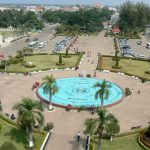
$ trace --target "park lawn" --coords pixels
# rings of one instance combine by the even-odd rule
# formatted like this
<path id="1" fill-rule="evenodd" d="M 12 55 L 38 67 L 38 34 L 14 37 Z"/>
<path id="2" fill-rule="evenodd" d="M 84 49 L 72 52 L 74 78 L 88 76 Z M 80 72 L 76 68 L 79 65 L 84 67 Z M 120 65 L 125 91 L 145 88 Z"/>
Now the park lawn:
<path id="1" fill-rule="evenodd" d="M 150 62 L 137 60 L 127 59 L 122 58 L 120 59 L 120 63 L 119 63 L 121 67 L 120 69 L 115 69 L 111 67 L 115 65 L 115 61 L 111 59 L 113 58 L 111 57 L 104 57 L 103 55 L 102 60 L 102 69 L 111 70 L 117 71 L 119 72 L 123 72 L 135 75 L 135 76 L 139 76 L 145 78 L 150 79 L 150 74 L 146 74 L 145 71 L 148 71 L 150 68 Z"/>
<path id="2" fill-rule="evenodd" d="M 35 65 L 37 66 L 33 68 L 27 68 L 23 65 L 21 63 L 15 64 L 11 64 L 7 69 L 8 72 L 27 72 L 39 70 L 43 70 L 54 69 L 58 68 L 59 69 L 68 68 L 72 68 L 76 66 L 79 62 L 82 56 L 80 55 L 71 55 L 71 57 L 70 58 L 66 58 L 62 57 L 63 61 L 64 64 L 65 62 L 65 65 L 60 66 L 55 64 L 59 61 L 59 55 L 30 55 L 32 56 L 27 56 L 25 57 L 25 61 L 28 62 L 30 61 Z"/>
<path id="3" fill-rule="evenodd" d="M 130 135 L 121 137 L 113 138 L 113 141 L 103 141 L 102 150 L 143 150 L 143 148 L 138 144 L 137 139 L 138 134 L 134 134 Z M 95 148 L 93 150 L 98 150 L 97 146 L 99 145 L 95 145 Z M 89 149 L 91 150 L 93 149 Z"/>
<path id="4" fill-rule="evenodd" d="M 0 117 L 0 122 L 2 125 L 2 130 L 0 132 L 0 148 L 2 144 L 6 141 L 8 141 L 13 142 L 17 149 L 18 150 L 23 150 L 27 149 L 25 147 L 28 143 L 27 139 L 26 132 L 23 131 L 18 129 L 19 128 L 15 128 L 17 127 L 8 123 L 2 119 Z M 36 150 L 40 150 L 40 148 L 45 138 L 46 134 L 39 134 L 35 133 L 33 134 L 34 136 L 34 141 L 35 139 L 34 143 L 35 141 Z"/>

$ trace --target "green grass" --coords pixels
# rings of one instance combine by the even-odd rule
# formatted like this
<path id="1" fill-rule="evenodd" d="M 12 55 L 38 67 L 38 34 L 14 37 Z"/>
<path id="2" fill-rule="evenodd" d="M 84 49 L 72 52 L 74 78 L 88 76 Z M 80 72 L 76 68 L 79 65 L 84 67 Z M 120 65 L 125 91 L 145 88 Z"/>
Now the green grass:
<path id="1" fill-rule="evenodd" d="M 27 72 L 39 70 L 45 70 L 59 68 L 57 69 L 70 68 L 75 67 L 79 62 L 81 58 L 81 55 L 71 55 L 71 57 L 70 58 L 66 58 L 62 57 L 63 61 L 64 64 L 65 62 L 65 65 L 60 66 L 55 64 L 57 63 L 59 59 L 59 55 L 30 55 L 32 56 L 27 56 L 25 57 L 25 61 L 28 62 L 30 61 L 35 65 L 37 66 L 33 68 L 27 68 L 23 65 L 21 63 L 15 64 L 11 64 L 9 68 L 8 67 L 7 72 Z"/>
<path id="2" fill-rule="evenodd" d="M 23 131 L 8 123 L 2 119 L 0 117 L 0 122 L 2 125 L 2 130 L 0 132 L 0 148 L 2 144 L 6 141 L 8 141 L 13 142 L 17 149 L 18 150 L 23 150 L 27 149 L 25 148 L 28 143 L 27 138 L 26 132 Z M 44 140 L 46 135 L 44 134 L 45 135 L 37 134 L 38 133 L 34 134 L 36 133 L 32 134 L 34 135 L 34 141 L 36 148 L 36 150 L 39 150 Z"/>
<path id="3" fill-rule="evenodd" d="M 115 69 L 111 67 L 115 65 L 115 61 L 111 59 L 113 58 L 111 57 L 104 57 L 103 55 L 102 60 L 102 69 L 111 70 L 117 71 L 119 72 L 123 72 L 135 75 L 136 77 L 136 75 L 144 78 L 150 79 L 150 75 L 145 73 L 145 70 L 146 72 L 149 68 L 150 70 L 150 62 L 137 60 L 127 59 L 125 59 L 121 58 L 120 60 L 120 64 L 121 68 L 119 69 Z"/>
<path id="4" fill-rule="evenodd" d="M 131 135 L 121 137 L 115 138 L 114 137 L 113 141 L 103 141 L 102 150 L 143 150 L 143 148 L 138 144 L 137 139 L 138 134 L 135 134 Z M 94 149 L 91 148 L 90 150 L 97 150 L 97 146 L 96 144 Z"/>

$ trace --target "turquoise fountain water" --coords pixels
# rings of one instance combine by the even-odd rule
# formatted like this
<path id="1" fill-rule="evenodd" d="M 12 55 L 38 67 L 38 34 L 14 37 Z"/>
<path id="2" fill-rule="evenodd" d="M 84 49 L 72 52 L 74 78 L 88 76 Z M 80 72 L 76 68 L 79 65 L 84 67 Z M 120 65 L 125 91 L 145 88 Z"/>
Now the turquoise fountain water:
<path id="1" fill-rule="evenodd" d="M 95 92 L 99 89 L 95 88 L 94 89 L 94 84 L 98 82 L 102 83 L 102 80 L 91 78 L 64 78 L 60 79 L 57 79 L 57 85 L 59 88 L 59 92 L 52 96 L 52 103 L 59 105 L 64 106 L 70 105 L 74 107 L 78 107 L 82 106 L 89 107 L 93 105 L 96 106 L 100 106 L 100 99 L 95 99 Z M 109 98 L 104 100 L 104 106 L 114 104 L 112 103 L 116 103 L 122 99 L 124 95 L 123 92 L 123 91 L 120 87 L 115 84 L 111 82 L 108 82 L 108 84 L 111 84 L 111 88 L 109 90 L 110 93 Z M 38 90 L 38 94 L 42 100 L 49 101 L 48 96 L 48 95 L 43 92 L 43 86 L 41 86 Z"/>

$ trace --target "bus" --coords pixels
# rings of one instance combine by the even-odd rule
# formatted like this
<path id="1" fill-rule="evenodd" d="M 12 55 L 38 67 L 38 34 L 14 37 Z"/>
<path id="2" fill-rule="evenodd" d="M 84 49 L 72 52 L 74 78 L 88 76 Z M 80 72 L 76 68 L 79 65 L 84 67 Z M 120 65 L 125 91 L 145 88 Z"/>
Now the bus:
<path id="1" fill-rule="evenodd" d="M 32 48 L 36 48 L 38 45 L 38 41 L 32 41 L 34 42 L 29 43 L 28 47 Z"/>

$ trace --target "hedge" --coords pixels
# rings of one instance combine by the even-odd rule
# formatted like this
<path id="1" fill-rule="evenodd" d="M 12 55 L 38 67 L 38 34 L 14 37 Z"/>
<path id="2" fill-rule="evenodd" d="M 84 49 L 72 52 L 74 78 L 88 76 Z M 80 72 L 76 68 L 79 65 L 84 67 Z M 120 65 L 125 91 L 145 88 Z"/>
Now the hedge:
<path id="1" fill-rule="evenodd" d="M 17 123 L 10 119 L 6 117 L 1 113 L 0 114 L 0 118 L 10 124 L 11 124 L 15 126 L 17 126 Z"/>
<path id="2" fill-rule="evenodd" d="M 141 129 L 137 129 L 133 131 L 130 131 L 118 134 L 114 135 L 114 138 L 126 136 L 134 134 L 139 134 L 137 133 L 142 132 L 146 130 L 147 130 L 147 128 L 143 128 Z"/>
<path id="3" fill-rule="evenodd" d="M 141 140 L 141 135 L 139 133 L 139 136 L 137 138 L 138 143 L 142 148 L 146 150 L 150 150 L 150 148 L 147 147 Z"/>

